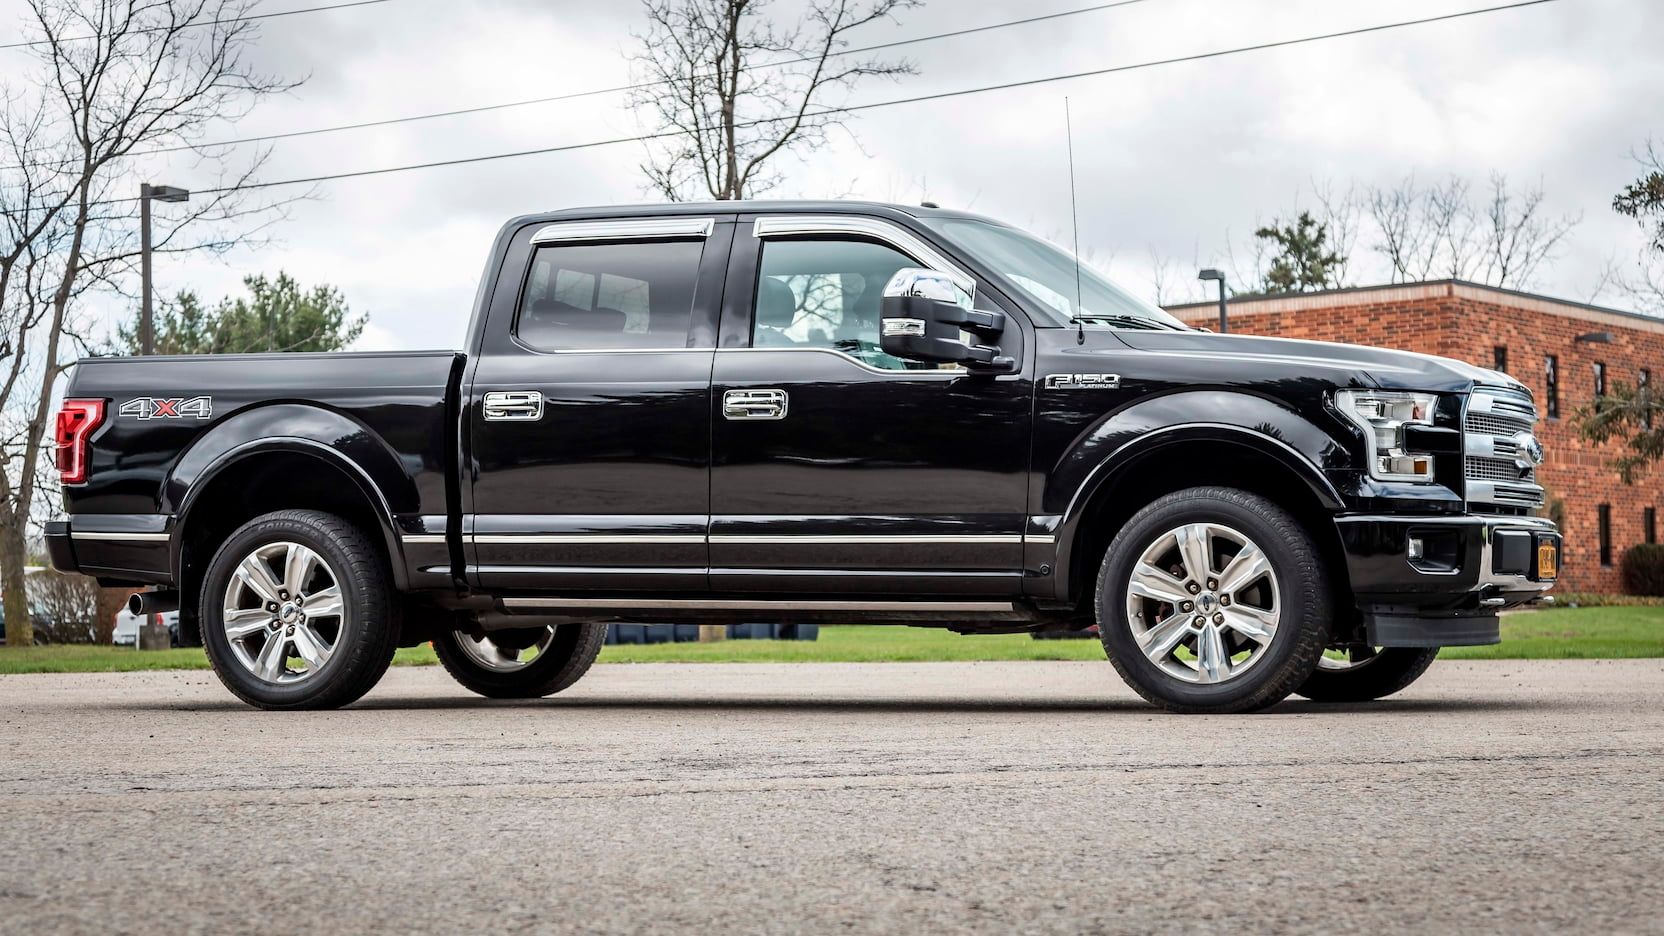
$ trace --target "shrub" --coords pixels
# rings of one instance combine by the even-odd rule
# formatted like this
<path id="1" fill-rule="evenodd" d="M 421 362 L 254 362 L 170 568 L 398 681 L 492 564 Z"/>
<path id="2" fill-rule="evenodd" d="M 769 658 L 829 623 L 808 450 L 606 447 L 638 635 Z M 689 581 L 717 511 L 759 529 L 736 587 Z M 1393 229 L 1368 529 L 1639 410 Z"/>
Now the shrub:
<path id="1" fill-rule="evenodd" d="M 1620 568 L 1622 584 L 1625 592 L 1633 595 L 1664 596 L 1664 544 L 1640 544 L 1630 548 L 1622 554 Z"/>

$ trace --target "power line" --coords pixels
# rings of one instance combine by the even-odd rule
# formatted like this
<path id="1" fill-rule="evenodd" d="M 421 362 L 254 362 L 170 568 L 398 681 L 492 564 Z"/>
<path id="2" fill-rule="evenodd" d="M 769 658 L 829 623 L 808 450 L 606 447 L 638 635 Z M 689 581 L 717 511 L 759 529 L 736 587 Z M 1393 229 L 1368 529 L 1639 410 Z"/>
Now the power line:
<path id="1" fill-rule="evenodd" d="M 1460 19 L 1558 2 L 1560 0 L 1522 0 L 1512 3 L 1434 16 L 1169 58 L 951 91 L 947 91 L 863 104 L 824 108 L 806 115 L 816 117 L 855 113 L 883 108 L 1124 72 L 1306 44 Z M 200 194 L 213 194 L 333 181 L 518 158 L 678 137 L 684 135 L 680 130 L 582 142 L 525 150 L 264 182 L 196 190 Z M 794 120 L 796 116 L 782 116 L 739 122 L 735 127 L 744 128 Z M 107 204 L 137 200 L 132 197 L 102 201 Z"/>
<path id="2" fill-rule="evenodd" d="M 274 133 L 207 143 L 171 146 L 130 154 L 136 157 L 241 145 L 459 116 L 647 89 L 670 83 L 663 81 L 653 81 L 578 91 L 556 95 L 324 127 Z M 1118 0 L 1087 7 L 848 49 L 834 51 L 827 57 L 855 55 L 986 32 L 1143 3 L 1150 0 Z M 814 61 L 819 56 L 804 56 L 763 63 L 742 69 L 745 73 Z"/>
<path id="3" fill-rule="evenodd" d="M 177 27 L 147 27 L 133 30 L 134 33 L 162 32 L 177 28 L 195 28 L 244 22 L 385 3 L 391 0 L 354 0 L 349 2 L 298 9 L 187 23 Z M 0 50 L 50 45 L 54 40 L 40 39 L 0 45 Z M 55 40 L 59 43 L 85 41 L 100 38 L 96 36 L 78 36 Z"/>

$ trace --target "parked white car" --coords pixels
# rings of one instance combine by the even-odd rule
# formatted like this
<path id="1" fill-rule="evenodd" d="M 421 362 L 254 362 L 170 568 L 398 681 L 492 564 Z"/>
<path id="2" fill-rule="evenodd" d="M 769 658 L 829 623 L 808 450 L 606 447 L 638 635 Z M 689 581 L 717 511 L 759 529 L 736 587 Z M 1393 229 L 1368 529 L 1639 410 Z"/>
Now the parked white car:
<path id="1" fill-rule="evenodd" d="M 116 646 L 135 646 L 143 616 L 135 614 L 125 607 L 116 613 L 112 642 Z M 155 614 L 158 623 L 164 623 L 168 628 L 172 642 L 176 647 L 179 643 L 178 624 L 178 611 Z"/>

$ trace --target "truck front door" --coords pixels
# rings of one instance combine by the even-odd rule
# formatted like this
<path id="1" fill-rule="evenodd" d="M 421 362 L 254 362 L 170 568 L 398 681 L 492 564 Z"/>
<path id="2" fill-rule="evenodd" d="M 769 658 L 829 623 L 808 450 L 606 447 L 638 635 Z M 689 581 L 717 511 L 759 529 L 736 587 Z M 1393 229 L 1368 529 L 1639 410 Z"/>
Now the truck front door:
<path id="1" fill-rule="evenodd" d="M 703 591 L 706 586 L 709 497 L 709 380 L 732 217 L 662 217 L 533 224 L 514 235 L 498 277 L 465 402 L 469 438 L 464 530 L 471 581 L 490 590 Z"/>
<path id="2" fill-rule="evenodd" d="M 831 214 L 742 218 L 736 229 L 713 379 L 711 585 L 718 592 L 966 597 L 1017 595 L 1021 591 L 1032 390 L 1030 375 L 986 376 L 895 359 L 879 350 L 879 306 L 884 285 L 902 267 L 958 268 L 931 245 L 895 221 Z M 1004 347 L 1024 361 L 1022 328 L 1014 315 Z"/>

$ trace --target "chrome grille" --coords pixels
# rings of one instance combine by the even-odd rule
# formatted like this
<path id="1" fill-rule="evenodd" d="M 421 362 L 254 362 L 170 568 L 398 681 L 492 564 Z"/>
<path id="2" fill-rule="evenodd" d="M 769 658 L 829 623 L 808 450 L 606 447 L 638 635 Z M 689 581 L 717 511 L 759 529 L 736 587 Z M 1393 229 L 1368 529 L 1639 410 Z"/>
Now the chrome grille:
<path id="1" fill-rule="evenodd" d="M 1537 484 L 1535 467 L 1520 467 L 1515 459 L 1519 448 L 1515 435 L 1534 430 L 1537 414 L 1528 394 L 1514 387 L 1478 387 L 1470 397 L 1463 418 L 1465 459 L 1464 464 L 1467 501 L 1476 506 L 1537 507 L 1544 502 L 1543 488 Z"/>

